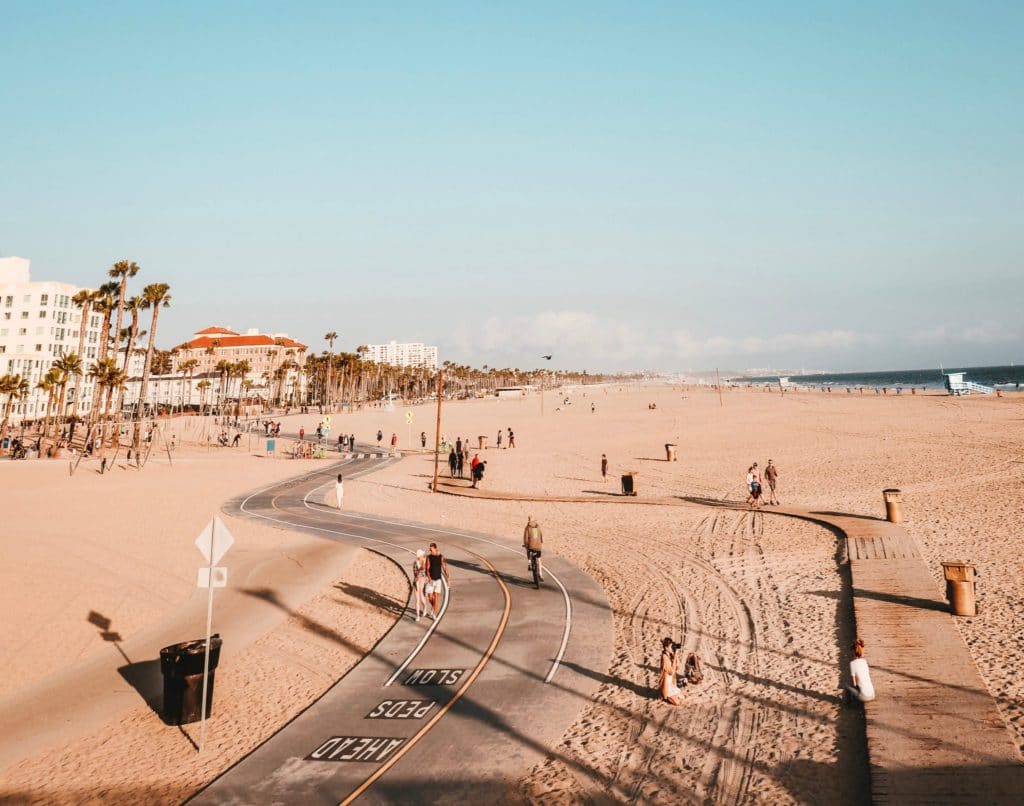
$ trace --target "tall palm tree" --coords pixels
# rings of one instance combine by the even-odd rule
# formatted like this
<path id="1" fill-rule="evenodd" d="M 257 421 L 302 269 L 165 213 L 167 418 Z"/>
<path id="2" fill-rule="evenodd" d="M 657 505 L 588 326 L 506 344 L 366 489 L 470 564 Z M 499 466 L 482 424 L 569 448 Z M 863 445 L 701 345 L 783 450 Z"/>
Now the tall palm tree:
<path id="1" fill-rule="evenodd" d="M 197 367 L 199 363 L 197 359 L 186 359 L 179 364 L 179 370 L 187 380 L 188 384 L 188 394 L 187 405 L 191 406 L 192 379 L 195 368 Z"/>
<path id="2" fill-rule="evenodd" d="M 58 422 L 64 417 L 65 398 L 67 385 L 73 375 L 75 379 L 76 387 L 81 376 L 83 365 L 78 353 L 69 353 L 60 357 L 53 363 L 53 367 L 60 373 L 58 407 Z"/>
<path id="3" fill-rule="evenodd" d="M 123 260 L 114 264 L 108 271 L 108 275 L 118 282 L 118 292 L 116 306 L 116 325 L 115 334 L 120 338 L 125 300 L 125 296 L 128 279 L 136 276 L 141 268 L 136 263 Z"/>
<path id="4" fill-rule="evenodd" d="M 72 297 L 72 302 L 81 309 L 81 319 L 77 355 L 80 359 L 84 354 L 87 323 L 94 303 L 98 295 L 96 291 L 82 289 Z M 74 399 L 74 408 L 73 413 L 76 417 L 80 414 L 81 400 L 80 390 L 82 375 L 82 363 L 79 361 L 79 367 L 75 374 Z M 61 407 L 61 416 L 63 416 L 63 407 Z"/>
<path id="5" fill-rule="evenodd" d="M 128 374 L 128 368 L 131 356 L 134 351 L 135 338 L 145 335 L 145 331 L 140 332 L 138 328 L 140 311 L 142 310 L 143 300 L 141 296 L 137 295 L 122 301 L 122 307 L 130 312 L 131 318 L 131 324 L 128 328 L 119 331 L 119 338 L 125 341 L 125 352 L 121 370 L 127 380 Z M 126 384 L 121 384 L 118 390 L 117 400 L 115 408 L 117 416 L 117 424 L 114 432 L 119 433 L 123 409 Z M 135 266 L 135 272 L 128 276 L 133 276 L 139 269 L 133 264 L 128 267 Z M 113 445 L 113 434 L 110 443 Z M 114 267 L 122 265 L 119 263 Z M 120 317 L 120 308 L 118 312 Z"/>
<path id="6" fill-rule="evenodd" d="M 102 360 L 107 356 L 109 349 L 111 322 L 116 303 L 114 295 L 118 292 L 119 287 L 118 283 L 108 282 L 100 286 L 93 301 L 93 310 L 103 314 L 103 320 L 97 354 L 97 360 Z M 99 405 L 99 389 L 94 386 L 89 420 L 91 424 L 95 419 L 95 412 Z"/>
<path id="7" fill-rule="evenodd" d="M 160 308 L 170 307 L 171 299 L 169 292 L 169 285 L 165 283 L 155 283 L 146 286 L 143 290 L 143 307 L 147 309 L 151 307 L 153 311 L 143 375 L 140 388 L 140 404 L 139 415 L 135 421 L 132 445 L 135 452 L 136 463 L 139 467 L 139 455 L 141 444 L 141 424 L 151 367 Z"/>
<path id="8" fill-rule="evenodd" d="M 196 385 L 198 390 L 200 391 L 200 410 L 205 411 L 205 400 L 207 391 L 212 385 L 209 380 L 203 379 Z"/>
<path id="9" fill-rule="evenodd" d="M 333 345 L 338 336 L 337 332 L 330 331 L 323 336 L 329 343 L 329 349 L 327 365 L 327 373 L 325 385 L 325 404 L 329 411 L 331 400 L 331 357 L 333 354 Z"/>
<path id="10" fill-rule="evenodd" d="M 221 414 L 223 414 L 223 410 L 227 397 L 227 386 L 231 372 L 232 363 L 222 358 L 213 368 L 221 375 L 220 394 L 220 404 Z"/>
<path id="11" fill-rule="evenodd" d="M 0 395 L 7 396 L 2 423 L 0 423 L 0 444 L 6 435 L 11 411 L 16 400 L 21 399 L 28 395 L 30 387 L 28 380 L 19 374 L 8 374 L 0 377 Z"/>
<path id="12" fill-rule="evenodd" d="M 46 392 L 47 396 L 43 428 L 43 436 L 48 436 L 50 427 L 50 418 L 55 395 L 59 380 L 59 374 L 52 366 L 36 385 L 36 389 Z"/>

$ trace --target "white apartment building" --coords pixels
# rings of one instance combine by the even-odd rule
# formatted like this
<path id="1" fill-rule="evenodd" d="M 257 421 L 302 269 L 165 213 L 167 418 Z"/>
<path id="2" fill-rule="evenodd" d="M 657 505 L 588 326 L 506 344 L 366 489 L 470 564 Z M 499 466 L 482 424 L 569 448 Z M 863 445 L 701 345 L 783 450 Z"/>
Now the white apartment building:
<path id="1" fill-rule="evenodd" d="M 70 300 L 81 288 L 73 284 L 55 281 L 32 281 L 30 277 L 30 261 L 19 257 L 0 258 L 0 374 L 16 374 L 26 378 L 30 385 L 30 394 L 15 403 L 11 413 L 11 423 L 45 417 L 48 394 L 36 387 L 58 357 L 77 351 L 82 313 Z M 92 313 L 87 324 L 82 361 L 85 368 L 96 359 L 103 317 Z M 81 379 L 82 413 L 89 412 L 92 396 L 92 380 L 86 375 Z M 74 380 L 67 385 L 64 414 L 72 413 L 74 404 Z"/>
<path id="2" fill-rule="evenodd" d="M 438 348 L 434 346 L 428 346 L 421 343 L 407 343 L 399 344 L 395 340 L 386 344 L 370 345 L 363 357 L 371 361 L 396 366 L 422 368 L 436 370 L 438 363 Z"/>

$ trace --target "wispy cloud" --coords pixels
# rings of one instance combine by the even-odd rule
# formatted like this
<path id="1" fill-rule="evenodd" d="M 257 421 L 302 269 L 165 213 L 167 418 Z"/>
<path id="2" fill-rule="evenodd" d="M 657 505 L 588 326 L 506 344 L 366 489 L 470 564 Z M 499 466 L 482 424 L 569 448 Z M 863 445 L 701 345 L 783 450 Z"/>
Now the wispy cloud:
<path id="1" fill-rule="evenodd" d="M 1018 325 L 1014 326 L 988 319 L 976 325 L 966 326 L 951 326 L 945 325 L 919 331 L 911 336 L 913 344 L 922 345 L 964 344 L 971 345 L 989 345 L 1024 341 L 1024 327 Z"/>
<path id="2" fill-rule="evenodd" d="M 769 355 L 775 358 L 790 354 L 800 355 L 845 350 L 876 341 L 874 336 L 850 330 L 835 330 L 768 335 L 708 336 L 695 335 L 685 330 L 666 332 L 645 323 L 601 316 L 590 312 L 569 310 L 543 312 L 527 315 L 495 316 L 458 328 L 453 335 L 454 346 L 460 355 L 491 356 L 493 361 L 503 362 L 507 360 L 533 367 L 545 353 L 571 353 L 576 361 L 625 366 L 670 366 L 683 357 L 690 363 L 733 356 Z"/>

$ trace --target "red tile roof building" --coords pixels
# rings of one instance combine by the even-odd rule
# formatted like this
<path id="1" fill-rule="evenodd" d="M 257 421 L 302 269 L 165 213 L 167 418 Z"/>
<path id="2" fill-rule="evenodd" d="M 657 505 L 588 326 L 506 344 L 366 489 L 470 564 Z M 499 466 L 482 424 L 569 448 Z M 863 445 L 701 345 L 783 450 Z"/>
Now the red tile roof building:
<path id="1" fill-rule="evenodd" d="M 193 339 L 177 347 L 174 354 L 174 372 L 178 373 L 183 362 L 194 358 L 198 363 L 192 371 L 196 374 L 216 371 L 216 366 L 220 361 L 237 362 L 244 360 L 249 361 L 250 369 L 247 378 L 257 385 L 265 385 L 264 375 L 272 381 L 276 371 L 286 361 L 292 360 L 301 368 L 305 363 L 307 346 L 282 334 L 263 334 L 252 328 L 243 335 L 223 327 L 209 327 L 195 333 Z M 294 369 L 288 374 L 297 375 Z"/>

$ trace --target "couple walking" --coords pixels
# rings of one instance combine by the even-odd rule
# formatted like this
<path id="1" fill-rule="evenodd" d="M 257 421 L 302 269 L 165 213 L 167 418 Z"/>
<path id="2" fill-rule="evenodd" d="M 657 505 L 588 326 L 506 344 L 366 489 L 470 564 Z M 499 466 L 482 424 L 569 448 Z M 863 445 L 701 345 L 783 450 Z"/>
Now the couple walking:
<path id="1" fill-rule="evenodd" d="M 762 474 L 756 461 L 748 470 L 746 478 L 746 483 L 748 494 L 746 502 L 751 508 L 759 506 L 763 490 L 762 486 Z M 778 473 L 777 469 L 770 458 L 763 474 L 763 477 L 769 488 L 770 497 L 767 503 L 771 505 L 779 505 L 776 492 Z"/>
<path id="2" fill-rule="evenodd" d="M 430 543 L 428 554 L 421 549 L 417 550 L 413 568 L 413 575 L 417 614 L 416 619 L 417 623 L 427 612 L 429 606 L 432 617 L 436 620 L 439 612 L 441 597 L 446 586 L 450 588 L 450 577 L 445 557 L 440 553 L 436 543 Z"/>

